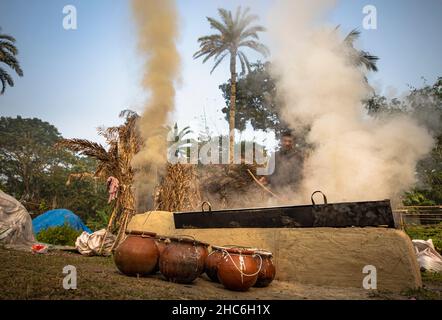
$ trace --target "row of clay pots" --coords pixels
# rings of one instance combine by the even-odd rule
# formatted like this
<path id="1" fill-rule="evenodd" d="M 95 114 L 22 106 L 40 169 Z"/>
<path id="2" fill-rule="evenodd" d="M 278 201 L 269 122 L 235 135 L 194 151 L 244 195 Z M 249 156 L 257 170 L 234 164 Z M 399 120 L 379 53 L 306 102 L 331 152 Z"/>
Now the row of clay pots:
<path id="1" fill-rule="evenodd" d="M 189 237 L 160 237 L 154 233 L 133 231 L 127 233 L 126 239 L 119 245 L 114 254 L 114 260 L 117 267 L 123 274 L 130 276 L 146 276 L 160 271 L 167 280 L 174 282 L 187 284 L 192 282 L 205 271 L 212 281 L 221 282 L 227 289 L 239 291 L 247 291 L 251 286 L 262 287 L 268 286 L 273 280 L 275 276 L 275 268 L 272 261 L 272 253 L 256 249 L 233 247 L 222 247 L 212 246 L 212 251 L 210 255 L 208 249 L 209 245 Z"/>
<path id="2" fill-rule="evenodd" d="M 200 242 L 188 237 L 157 237 L 155 233 L 134 231 L 127 232 L 127 237 L 117 248 L 114 255 L 114 260 L 117 267 L 123 274 L 130 276 L 146 276 L 160 271 L 168 281 L 180 283 L 191 283 L 200 275 L 204 272 L 205 261 L 208 255 L 208 244 Z"/>
<path id="3" fill-rule="evenodd" d="M 266 287 L 272 282 L 276 274 L 276 270 L 272 260 L 272 253 L 263 250 L 237 247 L 226 247 L 212 246 L 212 251 L 206 259 L 205 267 L 206 273 L 211 280 L 215 282 L 219 282 L 224 285 L 227 289 L 238 291 L 247 291 L 251 286 L 260 287 Z"/>

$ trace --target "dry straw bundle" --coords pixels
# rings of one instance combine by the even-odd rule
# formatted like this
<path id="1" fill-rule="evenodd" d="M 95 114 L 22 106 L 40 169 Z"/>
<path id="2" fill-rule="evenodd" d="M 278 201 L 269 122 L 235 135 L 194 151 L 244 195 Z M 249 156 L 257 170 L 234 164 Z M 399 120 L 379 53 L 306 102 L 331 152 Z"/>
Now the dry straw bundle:
<path id="1" fill-rule="evenodd" d="M 155 209 L 157 210 L 174 212 L 179 211 L 193 211 L 200 205 L 201 201 L 196 166 L 188 164 L 168 164 L 167 166 L 166 173 L 156 191 L 155 196 Z"/>

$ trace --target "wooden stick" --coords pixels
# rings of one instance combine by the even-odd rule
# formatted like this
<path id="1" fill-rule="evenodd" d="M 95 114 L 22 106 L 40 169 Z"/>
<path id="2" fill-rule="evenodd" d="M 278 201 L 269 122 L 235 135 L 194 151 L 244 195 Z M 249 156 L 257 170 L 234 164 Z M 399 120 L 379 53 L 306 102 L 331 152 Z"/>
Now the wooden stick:
<path id="1" fill-rule="evenodd" d="M 282 200 L 282 199 L 265 186 L 258 180 L 250 170 L 251 169 L 247 169 L 248 172 L 256 183 L 267 192 L 277 199 Z"/>

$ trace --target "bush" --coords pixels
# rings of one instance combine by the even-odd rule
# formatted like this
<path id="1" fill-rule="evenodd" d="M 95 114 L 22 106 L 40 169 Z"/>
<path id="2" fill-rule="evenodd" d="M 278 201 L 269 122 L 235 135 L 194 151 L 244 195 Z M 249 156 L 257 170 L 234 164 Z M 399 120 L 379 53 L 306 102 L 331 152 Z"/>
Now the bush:
<path id="1" fill-rule="evenodd" d="M 45 230 L 42 230 L 36 235 L 37 241 L 54 245 L 74 246 L 77 238 L 82 232 L 72 228 L 68 225 L 62 225 L 64 226 L 50 227 Z"/>
<path id="2" fill-rule="evenodd" d="M 418 189 L 405 193 L 405 197 L 403 200 L 403 204 L 406 206 L 432 206 L 436 205 L 436 201 L 429 199 L 428 194 L 428 192 L 421 190 L 416 190 Z"/>

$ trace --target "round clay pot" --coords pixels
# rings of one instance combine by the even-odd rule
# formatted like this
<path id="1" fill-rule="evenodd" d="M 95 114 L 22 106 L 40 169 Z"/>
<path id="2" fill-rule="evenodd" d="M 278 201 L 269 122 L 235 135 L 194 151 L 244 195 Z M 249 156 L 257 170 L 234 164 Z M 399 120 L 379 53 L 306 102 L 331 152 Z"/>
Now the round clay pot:
<path id="1" fill-rule="evenodd" d="M 183 283 L 187 284 L 193 282 L 204 270 L 205 259 L 208 254 L 208 244 L 197 241 L 193 239 L 183 238 L 170 238 L 170 241 L 161 255 L 159 261 L 159 265 L 160 271 L 166 279 L 172 282 Z"/>
<path id="2" fill-rule="evenodd" d="M 119 245 L 114 254 L 114 261 L 119 271 L 129 276 L 144 276 L 152 274 L 157 263 L 159 256 L 158 250 L 154 238 L 155 234 L 153 233 L 133 231 L 131 232 L 127 232 L 127 238 Z"/>
<path id="3" fill-rule="evenodd" d="M 260 258 L 255 253 L 254 249 L 240 248 L 227 248 L 223 250 L 223 256 L 221 260 L 218 264 L 218 270 L 217 274 L 218 278 L 225 288 L 235 291 L 246 291 L 256 283 L 260 269 Z"/>
<path id="4" fill-rule="evenodd" d="M 214 246 L 212 244 L 212 250 L 210 254 L 208 256 L 205 261 L 205 271 L 208 277 L 213 281 L 218 283 L 220 282 L 217 275 L 218 269 L 218 265 L 221 260 L 223 257 L 223 251 L 224 247 Z"/>
<path id="5" fill-rule="evenodd" d="M 261 269 L 258 274 L 258 278 L 256 283 L 255 283 L 254 287 L 266 287 L 270 285 L 270 284 L 274 279 L 276 274 L 276 270 L 275 265 L 274 265 L 272 260 L 273 256 L 271 252 L 262 250 L 261 251 L 257 251 L 256 254 L 260 256 L 262 260 L 262 265 Z"/>

